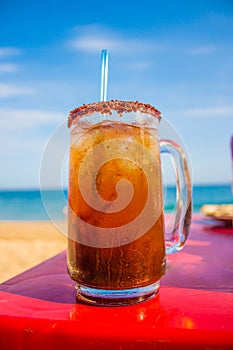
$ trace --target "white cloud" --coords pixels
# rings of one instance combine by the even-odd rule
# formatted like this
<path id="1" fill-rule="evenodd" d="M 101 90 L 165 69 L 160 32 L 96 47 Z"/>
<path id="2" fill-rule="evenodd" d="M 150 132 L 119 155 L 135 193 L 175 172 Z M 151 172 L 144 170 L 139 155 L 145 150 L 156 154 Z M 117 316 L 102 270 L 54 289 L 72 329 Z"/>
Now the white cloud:
<path id="1" fill-rule="evenodd" d="M 56 124 L 64 121 L 66 117 L 63 113 L 59 112 L 43 110 L 11 109 L 6 109 L 0 108 L 0 127 L 1 133 L 4 129 L 4 131 L 17 130 L 22 129 L 35 128 L 42 125 L 46 125 L 52 123 Z"/>
<path id="2" fill-rule="evenodd" d="M 68 41 L 68 46 L 76 50 L 91 53 L 99 53 L 103 49 L 107 49 L 113 53 L 123 54 L 125 53 L 129 53 L 133 54 L 138 53 L 142 53 L 144 50 L 149 51 L 153 51 L 158 49 L 161 47 L 154 40 L 146 39 L 147 38 L 140 39 L 133 37 L 126 37 L 119 33 L 99 25 L 87 25 L 89 26 L 77 27 L 75 30 L 75 34 L 74 38 Z"/>
<path id="3" fill-rule="evenodd" d="M 202 45 L 204 46 L 200 46 L 192 47 L 187 50 L 187 54 L 194 55 L 209 55 L 217 51 L 219 49 L 216 46 L 212 45 Z"/>
<path id="4" fill-rule="evenodd" d="M 0 58 L 4 57 L 4 58 L 9 56 L 13 56 L 17 55 L 21 53 L 21 50 L 15 47 L 0 47 Z"/>
<path id="5" fill-rule="evenodd" d="M 103 49 L 108 49 L 111 53 L 124 55 L 133 54 L 131 55 L 148 54 L 159 52 L 164 52 L 168 53 L 175 50 L 180 52 L 181 50 L 186 54 L 195 56 L 209 55 L 214 53 L 220 49 L 216 45 L 212 45 L 207 43 L 203 45 L 193 46 L 189 47 L 189 43 L 183 47 L 177 46 L 174 49 L 174 43 L 170 40 L 163 41 L 152 33 L 139 37 L 134 36 L 110 29 L 101 25 L 95 24 L 91 24 L 89 25 L 76 27 L 73 31 L 74 33 L 73 38 L 68 41 L 68 46 L 75 50 L 90 53 L 98 53 Z"/>
<path id="6" fill-rule="evenodd" d="M 36 91 L 33 89 L 28 87 L 15 85 L 10 84 L 6 83 L 0 83 L 0 98 L 6 98 L 19 95 L 29 95 L 34 93 Z"/>
<path id="7" fill-rule="evenodd" d="M 218 118 L 225 117 L 233 117 L 233 106 L 215 106 L 217 107 L 210 106 L 212 107 L 194 108 L 186 109 L 176 113 L 177 116 L 188 117 L 220 117 Z"/>
<path id="8" fill-rule="evenodd" d="M 149 62 L 143 61 L 139 62 L 141 61 L 136 61 L 138 62 L 134 62 L 128 66 L 128 68 L 136 71 L 143 71 L 148 69 L 152 66 L 151 65 Z"/>
<path id="9" fill-rule="evenodd" d="M 18 71 L 18 66 L 17 64 L 9 63 L 0 63 L 0 74 L 5 73 L 12 73 Z"/>

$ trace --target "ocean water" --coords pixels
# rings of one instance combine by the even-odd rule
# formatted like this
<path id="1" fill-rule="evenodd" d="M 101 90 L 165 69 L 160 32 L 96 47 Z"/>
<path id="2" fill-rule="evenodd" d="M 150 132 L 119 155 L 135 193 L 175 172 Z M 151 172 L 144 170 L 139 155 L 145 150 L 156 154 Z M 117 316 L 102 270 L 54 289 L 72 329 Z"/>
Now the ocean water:
<path id="1" fill-rule="evenodd" d="M 49 214 L 47 213 L 42 200 L 40 190 L 5 190 L 0 192 L 0 220 L 47 220 L 51 217 L 56 220 L 62 219 L 64 216 L 64 208 L 67 202 L 67 193 L 66 189 L 61 195 L 61 191 L 53 190 L 44 191 L 43 195 Z M 233 203 L 233 198 L 231 184 L 227 185 L 201 185 L 193 187 L 193 211 L 198 212 L 203 204 L 228 204 Z M 175 202 L 176 191 L 175 187 L 167 187 L 165 193 L 164 199 L 165 203 L 165 211 L 170 211 L 173 209 Z"/>

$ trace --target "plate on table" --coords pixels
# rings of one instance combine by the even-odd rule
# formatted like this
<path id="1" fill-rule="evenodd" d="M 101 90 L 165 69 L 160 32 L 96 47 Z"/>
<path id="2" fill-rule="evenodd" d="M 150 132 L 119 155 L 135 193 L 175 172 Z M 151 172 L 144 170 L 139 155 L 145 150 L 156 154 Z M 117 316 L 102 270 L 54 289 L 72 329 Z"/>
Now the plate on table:
<path id="1" fill-rule="evenodd" d="M 223 222 L 225 225 L 229 226 L 233 226 L 233 204 L 224 204 L 220 205 L 212 204 L 207 204 L 209 205 L 204 205 L 201 207 L 201 211 L 204 215 L 207 218 Z"/>

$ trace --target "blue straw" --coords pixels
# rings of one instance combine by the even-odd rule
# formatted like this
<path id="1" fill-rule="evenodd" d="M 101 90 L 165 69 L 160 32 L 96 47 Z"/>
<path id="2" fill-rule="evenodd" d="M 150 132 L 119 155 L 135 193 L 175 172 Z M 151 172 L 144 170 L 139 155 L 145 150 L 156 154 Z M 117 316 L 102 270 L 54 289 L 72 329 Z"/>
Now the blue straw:
<path id="1" fill-rule="evenodd" d="M 100 101 L 106 101 L 107 99 L 107 94 L 108 76 L 108 50 L 102 50 L 101 53 L 101 84 L 100 97 Z"/>

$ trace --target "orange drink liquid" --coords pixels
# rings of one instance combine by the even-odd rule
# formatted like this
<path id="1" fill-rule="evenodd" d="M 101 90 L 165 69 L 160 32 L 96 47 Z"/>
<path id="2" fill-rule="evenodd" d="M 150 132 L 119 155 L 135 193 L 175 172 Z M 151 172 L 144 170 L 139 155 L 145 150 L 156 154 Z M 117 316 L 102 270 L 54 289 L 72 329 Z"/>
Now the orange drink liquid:
<path id="1" fill-rule="evenodd" d="M 152 284 L 159 280 L 165 272 L 165 252 L 163 206 L 160 155 L 160 148 L 156 130 L 116 121 L 102 121 L 89 128 L 84 129 L 76 124 L 71 132 L 70 162 L 69 166 L 68 255 L 68 270 L 70 277 L 80 285 L 98 289 L 116 290 L 136 288 Z M 119 200 L 121 202 L 114 207 L 110 206 Z"/>

